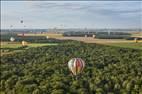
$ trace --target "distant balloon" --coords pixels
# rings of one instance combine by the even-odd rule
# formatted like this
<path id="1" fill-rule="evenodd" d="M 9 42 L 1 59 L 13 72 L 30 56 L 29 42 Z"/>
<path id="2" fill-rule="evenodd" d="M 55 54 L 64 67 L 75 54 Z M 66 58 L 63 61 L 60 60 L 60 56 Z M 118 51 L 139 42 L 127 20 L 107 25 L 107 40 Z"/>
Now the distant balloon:
<path id="1" fill-rule="evenodd" d="M 10 25 L 10 27 L 13 27 L 13 25 Z"/>
<path id="2" fill-rule="evenodd" d="M 21 20 L 20 23 L 23 23 L 23 20 Z"/>
<path id="3" fill-rule="evenodd" d="M 50 37 L 46 36 L 47 39 Z"/>
<path id="4" fill-rule="evenodd" d="M 85 62 L 80 58 L 75 58 L 71 59 L 68 63 L 68 66 L 70 70 L 73 74 L 74 75 L 80 74 L 83 70 L 85 66 Z"/>
<path id="5" fill-rule="evenodd" d="M 22 46 L 27 46 L 28 43 L 26 41 L 22 41 Z"/>
<path id="6" fill-rule="evenodd" d="M 15 39 L 16 38 L 12 37 L 10 39 L 11 42 L 15 41 Z"/>
<path id="7" fill-rule="evenodd" d="M 25 35 L 23 32 L 22 34 L 23 38 Z"/>

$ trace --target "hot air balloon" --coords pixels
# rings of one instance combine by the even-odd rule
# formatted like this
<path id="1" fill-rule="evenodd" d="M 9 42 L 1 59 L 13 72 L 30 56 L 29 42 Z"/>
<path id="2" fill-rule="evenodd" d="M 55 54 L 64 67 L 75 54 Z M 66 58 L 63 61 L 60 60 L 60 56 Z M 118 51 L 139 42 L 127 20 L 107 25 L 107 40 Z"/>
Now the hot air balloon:
<path id="1" fill-rule="evenodd" d="M 23 20 L 21 20 L 20 23 L 23 23 Z"/>
<path id="2" fill-rule="evenodd" d="M 21 17 L 20 23 L 23 23 L 23 17 Z"/>
<path id="3" fill-rule="evenodd" d="M 47 39 L 49 39 L 49 36 L 46 36 Z"/>
<path id="4" fill-rule="evenodd" d="M 14 25 L 10 25 L 11 29 L 13 26 Z"/>
<path id="5" fill-rule="evenodd" d="M 11 37 L 10 40 L 12 42 L 16 39 L 13 37 Z"/>
<path id="6" fill-rule="evenodd" d="M 22 33 L 22 37 L 26 36 L 24 35 L 26 34 Z"/>
<path id="7" fill-rule="evenodd" d="M 68 66 L 70 70 L 73 74 L 73 75 L 77 76 L 76 75 L 80 74 L 83 70 L 85 66 L 85 62 L 80 58 L 73 58 L 68 62 Z"/>
<path id="8" fill-rule="evenodd" d="M 28 43 L 26 41 L 22 41 L 22 46 L 27 46 Z"/>

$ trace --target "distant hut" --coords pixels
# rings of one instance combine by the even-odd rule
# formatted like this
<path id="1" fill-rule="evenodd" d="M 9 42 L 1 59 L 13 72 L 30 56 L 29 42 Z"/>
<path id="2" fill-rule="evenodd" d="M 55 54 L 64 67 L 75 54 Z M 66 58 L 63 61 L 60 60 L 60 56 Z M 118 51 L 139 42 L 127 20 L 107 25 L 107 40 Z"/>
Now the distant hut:
<path id="1" fill-rule="evenodd" d="M 26 41 L 22 41 L 22 46 L 27 46 L 28 43 Z"/>
<path id="2" fill-rule="evenodd" d="M 12 36 L 10 39 L 11 42 L 14 42 L 15 40 L 14 36 L 13 38 Z"/>

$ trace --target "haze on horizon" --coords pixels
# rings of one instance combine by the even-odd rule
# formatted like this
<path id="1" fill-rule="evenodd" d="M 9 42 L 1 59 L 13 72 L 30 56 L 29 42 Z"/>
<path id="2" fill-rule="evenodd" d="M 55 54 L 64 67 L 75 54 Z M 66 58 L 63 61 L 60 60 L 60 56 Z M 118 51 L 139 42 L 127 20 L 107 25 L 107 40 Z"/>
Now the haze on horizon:
<path id="1" fill-rule="evenodd" d="M 40 29 L 45 28 L 92 28 L 142 28 L 142 1 L 1 1 L 1 29 L 6 29 L 13 28 L 11 29 L 22 28 L 26 28 L 24 29 L 31 28 L 36 28 Z M 21 20 L 25 21 L 23 22 L 25 23 L 20 23 Z"/>

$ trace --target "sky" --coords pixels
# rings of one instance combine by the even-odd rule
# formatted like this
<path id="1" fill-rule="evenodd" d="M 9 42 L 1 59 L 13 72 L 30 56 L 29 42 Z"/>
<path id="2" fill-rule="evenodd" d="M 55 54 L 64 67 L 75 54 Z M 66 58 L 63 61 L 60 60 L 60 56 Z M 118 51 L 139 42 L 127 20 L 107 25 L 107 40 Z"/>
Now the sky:
<path id="1" fill-rule="evenodd" d="M 37 28 L 41 29 L 50 28 L 142 28 L 142 1 L 1 1 L 1 27 L 2 29 L 17 28 Z M 23 23 L 20 23 L 21 20 L 23 20 Z"/>

